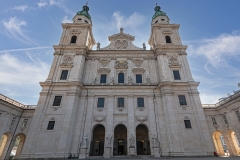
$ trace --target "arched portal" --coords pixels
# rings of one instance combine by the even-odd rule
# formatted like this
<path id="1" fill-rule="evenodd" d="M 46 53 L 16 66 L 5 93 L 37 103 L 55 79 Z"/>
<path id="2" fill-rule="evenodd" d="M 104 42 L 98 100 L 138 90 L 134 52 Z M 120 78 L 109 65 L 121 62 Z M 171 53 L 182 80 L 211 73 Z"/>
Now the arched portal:
<path id="1" fill-rule="evenodd" d="M 230 142 L 231 146 L 232 146 L 234 156 L 235 155 L 240 155 L 240 142 L 236 135 L 236 133 L 232 130 L 228 130 L 228 135 Z"/>
<path id="2" fill-rule="evenodd" d="M 137 155 L 150 155 L 151 153 L 150 148 L 150 144 L 149 140 L 148 131 L 147 127 L 144 125 L 138 125 L 136 129 L 136 141 L 137 151 Z"/>
<path id="3" fill-rule="evenodd" d="M 90 156 L 103 156 L 104 152 L 104 148 L 105 132 L 105 127 L 102 125 L 97 125 L 93 130 L 92 136 L 92 140 L 90 150 Z"/>
<path id="4" fill-rule="evenodd" d="M 5 148 L 8 137 L 6 134 L 3 134 L 0 138 L 0 159 L 2 159 L 2 156 L 4 149 Z"/>
<path id="5" fill-rule="evenodd" d="M 113 155 L 127 155 L 127 129 L 124 125 L 120 124 L 116 126 L 114 130 L 114 136 L 113 151 Z"/>
<path id="6" fill-rule="evenodd" d="M 225 142 L 221 132 L 219 131 L 215 131 L 212 135 L 212 136 L 214 143 L 216 151 L 219 155 L 225 156 L 228 150 Z"/>
<path id="7" fill-rule="evenodd" d="M 24 134 L 20 133 L 21 134 L 18 134 L 14 137 L 13 144 L 11 144 L 11 146 L 12 148 L 10 157 L 13 156 L 15 160 L 16 158 L 17 160 L 17 158 L 21 152 L 25 141 L 25 137 L 26 138 Z"/>

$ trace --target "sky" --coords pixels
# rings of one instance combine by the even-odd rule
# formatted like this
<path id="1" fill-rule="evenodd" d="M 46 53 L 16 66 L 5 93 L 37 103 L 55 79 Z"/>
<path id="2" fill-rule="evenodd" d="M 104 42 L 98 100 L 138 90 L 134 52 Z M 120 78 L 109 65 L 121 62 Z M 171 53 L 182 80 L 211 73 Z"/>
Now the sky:
<path id="1" fill-rule="evenodd" d="M 123 27 L 125 33 L 135 36 L 134 45 L 141 47 L 143 42 L 147 43 L 150 36 L 152 15 L 154 14 L 154 8 L 157 3 L 170 19 L 170 23 L 180 24 L 179 31 L 183 45 L 189 45 L 187 50 L 189 63 L 194 80 L 200 83 L 199 87 L 200 97 L 203 104 L 210 104 L 217 103 L 219 98 L 227 97 L 235 91 L 240 89 L 237 84 L 240 83 L 240 10 L 240 0 L 234 0 L 165 0 L 88 0 L 89 12 L 92 18 L 93 28 L 93 34 L 96 42 L 100 42 L 102 47 L 109 45 L 108 36 L 119 32 L 119 28 Z M 53 50 L 52 46 L 58 44 L 62 33 L 61 23 L 69 23 L 77 12 L 81 10 L 86 1 L 80 0 L 9 0 L 1 3 L 0 10 L 0 93 L 5 95 L 15 100 L 27 105 L 36 105 L 38 100 L 41 89 L 39 83 L 46 80 L 53 58 Z M 92 47 L 95 51 L 96 46 Z"/>

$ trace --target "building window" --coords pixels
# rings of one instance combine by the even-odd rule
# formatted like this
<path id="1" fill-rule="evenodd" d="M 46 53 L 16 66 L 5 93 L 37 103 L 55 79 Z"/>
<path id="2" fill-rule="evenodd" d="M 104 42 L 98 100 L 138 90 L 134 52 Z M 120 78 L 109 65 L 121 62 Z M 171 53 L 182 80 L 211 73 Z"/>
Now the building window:
<path id="1" fill-rule="evenodd" d="M 67 79 L 68 71 L 69 70 L 62 70 L 62 71 L 61 75 L 60 80 L 66 80 Z"/>
<path id="2" fill-rule="evenodd" d="M 55 96 L 53 104 L 53 106 L 60 106 L 61 102 L 62 96 Z"/>
<path id="3" fill-rule="evenodd" d="M 27 124 L 28 120 L 29 119 L 24 119 L 23 121 L 22 128 L 25 128 Z"/>
<path id="4" fill-rule="evenodd" d="M 0 113 L 0 118 L 2 115 L 2 113 Z"/>
<path id="5" fill-rule="evenodd" d="M 105 98 L 98 98 L 97 108 L 104 108 L 104 106 Z"/>
<path id="6" fill-rule="evenodd" d="M 16 120 L 16 117 L 13 117 L 12 119 L 11 126 L 13 126 Z"/>
<path id="7" fill-rule="evenodd" d="M 173 70 L 174 80 L 181 80 L 179 70 Z"/>
<path id="8" fill-rule="evenodd" d="M 124 98 L 118 98 L 118 102 L 117 107 L 124 107 Z"/>
<path id="9" fill-rule="evenodd" d="M 215 117 L 211 117 L 213 125 L 217 125 L 217 123 Z"/>
<path id="10" fill-rule="evenodd" d="M 187 104 L 186 100 L 185 95 L 178 95 L 180 105 L 187 105 Z"/>
<path id="11" fill-rule="evenodd" d="M 144 98 L 137 98 L 137 103 L 138 107 L 144 107 Z"/>
<path id="12" fill-rule="evenodd" d="M 136 74 L 136 83 L 142 83 L 142 75 L 140 74 Z"/>
<path id="13" fill-rule="evenodd" d="M 70 43 L 76 43 L 77 38 L 78 37 L 74 35 L 74 36 L 71 37 L 71 39 Z"/>
<path id="14" fill-rule="evenodd" d="M 170 36 L 165 36 L 166 42 L 167 43 L 172 43 L 171 40 Z"/>
<path id="15" fill-rule="evenodd" d="M 49 121 L 48 125 L 47 130 L 53 130 L 54 129 L 55 121 Z"/>
<path id="16" fill-rule="evenodd" d="M 192 128 L 191 125 L 191 124 L 190 120 L 184 120 L 185 126 L 185 128 Z"/>
<path id="17" fill-rule="evenodd" d="M 101 74 L 100 79 L 100 83 L 106 83 L 106 79 L 107 75 L 105 74 Z"/>
<path id="18" fill-rule="evenodd" d="M 124 74 L 123 73 L 119 73 L 118 76 L 118 83 L 124 83 Z"/>
<path id="19" fill-rule="evenodd" d="M 235 111 L 235 112 L 238 119 L 239 122 L 240 120 L 240 114 L 238 110 Z"/>
<path id="20" fill-rule="evenodd" d="M 223 115 L 223 119 L 225 124 L 228 124 L 228 119 L 227 121 L 226 115 Z"/>

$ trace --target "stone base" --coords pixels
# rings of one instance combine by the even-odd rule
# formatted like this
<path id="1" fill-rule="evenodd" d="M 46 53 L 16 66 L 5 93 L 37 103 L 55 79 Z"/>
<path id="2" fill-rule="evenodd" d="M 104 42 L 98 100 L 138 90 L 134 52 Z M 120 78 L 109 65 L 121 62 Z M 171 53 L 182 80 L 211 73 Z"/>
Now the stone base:
<path id="1" fill-rule="evenodd" d="M 79 159 L 83 159 L 87 158 L 87 153 L 86 155 L 87 151 L 87 148 L 81 148 L 80 150 Z"/>
<path id="2" fill-rule="evenodd" d="M 136 155 L 135 151 L 135 147 L 130 147 L 129 150 L 129 156 L 135 156 Z"/>
<path id="3" fill-rule="evenodd" d="M 104 158 L 110 158 L 111 156 L 111 147 L 106 147 L 105 150 L 104 154 Z"/>
<path id="4" fill-rule="evenodd" d="M 156 157 L 160 157 L 159 147 L 153 147 L 153 156 Z"/>
<path id="5" fill-rule="evenodd" d="M 132 83 L 128 83 L 128 85 L 132 85 Z"/>

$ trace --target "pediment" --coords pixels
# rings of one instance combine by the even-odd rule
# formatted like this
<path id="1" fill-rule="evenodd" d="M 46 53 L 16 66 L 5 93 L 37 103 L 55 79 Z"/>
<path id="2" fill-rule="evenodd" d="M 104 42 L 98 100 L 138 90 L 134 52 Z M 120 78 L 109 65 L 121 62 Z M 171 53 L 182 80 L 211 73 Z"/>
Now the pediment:
<path id="1" fill-rule="evenodd" d="M 132 36 L 128 34 L 122 33 L 117 33 L 119 34 L 115 34 L 113 35 L 108 37 L 109 41 L 112 41 L 118 39 L 126 39 L 132 41 L 134 41 L 135 37 L 136 36 Z"/>

